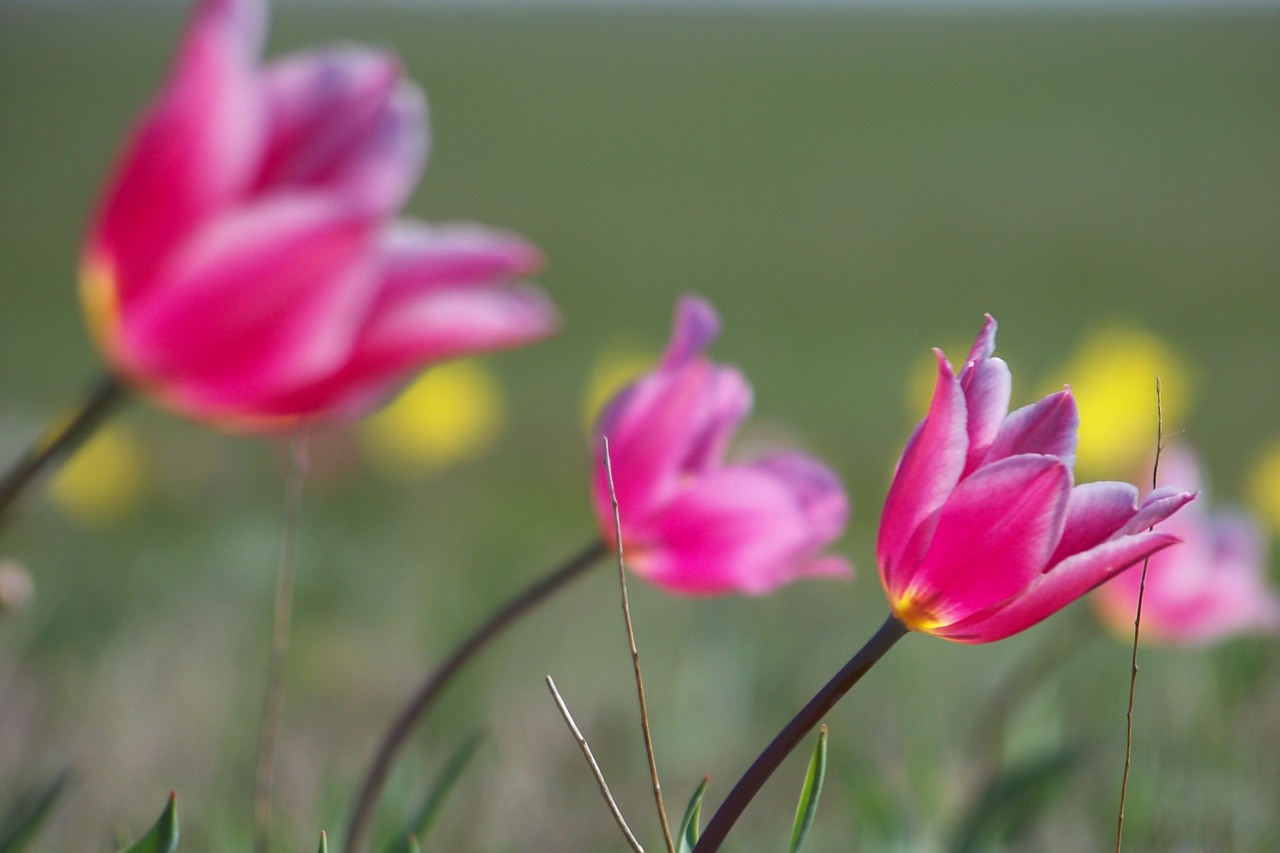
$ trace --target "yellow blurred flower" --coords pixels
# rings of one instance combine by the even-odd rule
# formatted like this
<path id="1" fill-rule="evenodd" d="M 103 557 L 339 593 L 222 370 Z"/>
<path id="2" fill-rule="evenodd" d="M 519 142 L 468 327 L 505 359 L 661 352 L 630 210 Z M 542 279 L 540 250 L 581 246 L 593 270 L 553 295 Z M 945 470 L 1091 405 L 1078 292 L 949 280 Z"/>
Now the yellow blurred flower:
<path id="1" fill-rule="evenodd" d="M 124 518 L 135 508 L 143 489 L 144 482 L 142 457 L 138 441 L 131 430 L 115 421 L 100 426 L 90 439 L 70 457 L 52 479 L 48 493 L 55 507 L 69 518 L 79 522 L 94 525 L 110 525 Z"/>
<path id="2" fill-rule="evenodd" d="M 505 417 L 505 409 L 501 387 L 493 374 L 476 360 L 458 360 L 432 368 L 408 386 L 395 401 L 364 421 L 359 428 L 360 441 L 371 464 L 384 474 L 399 479 L 406 479 L 476 457 L 489 447 L 500 433 Z"/>
<path id="3" fill-rule="evenodd" d="M 1261 518 L 1275 531 L 1280 531 L 1280 438 L 1276 438 L 1266 447 L 1253 465 L 1248 485 L 1248 491 L 1251 505 Z"/>
<path id="4" fill-rule="evenodd" d="M 1192 398 L 1192 380 L 1186 364 L 1169 343 L 1146 330 L 1129 326 L 1114 325 L 1102 327 L 1087 335 L 1065 366 L 1052 374 L 1054 381 L 1046 390 L 1055 390 L 1068 383 L 1079 405 L 1081 419 L 1077 467 L 1082 480 L 1105 478 L 1127 480 L 1155 451 L 1157 431 L 1156 376 L 1160 378 L 1163 430 L 1166 437 L 1179 429 Z"/>
<path id="5" fill-rule="evenodd" d="M 582 413 L 585 431 L 590 434 L 600 410 L 618 391 L 654 366 L 656 357 L 654 352 L 627 346 L 605 352 L 594 364 L 588 377 L 583 396 Z"/>

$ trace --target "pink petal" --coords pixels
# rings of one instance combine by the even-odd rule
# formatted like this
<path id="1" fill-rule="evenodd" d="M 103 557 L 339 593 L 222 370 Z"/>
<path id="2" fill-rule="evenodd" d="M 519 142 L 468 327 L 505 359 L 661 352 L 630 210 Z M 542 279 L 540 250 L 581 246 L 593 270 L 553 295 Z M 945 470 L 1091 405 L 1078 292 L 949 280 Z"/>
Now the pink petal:
<path id="1" fill-rule="evenodd" d="M 937 512 L 959 481 L 965 463 L 968 444 L 966 406 L 960 387 L 941 351 L 935 350 L 938 372 L 934 395 L 929 412 L 907 443 L 886 498 L 877 543 L 877 559 L 885 589 L 895 598 L 904 589 L 928 545 Z"/>
<path id="2" fill-rule="evenodd" d="M 95 265 L 111 270 L 120 304 L 126 310 L 148 289 L 155 271 L 175 244 L 198 222 L 232 203 L 246 189 L 257 166 L 265 128 L 265 108 L 257 79 L 256 60 L 265 25 L 265 5 L 249 0 L 207 0 L 199 5 L 185 34 L 172 75 L 135 130 L 118 164 L 90 235 L 87 252 Z"/>
<path id="3" fill-rule="evenodd" d="M 1036 579 L 1019 595 L 1012 596 L 1006 604 L 1000 604 L 934 632 L 938 636 L 961 642 L 977 643 L 997 641 L 1026 629 L 1056 612 L 1117 573 L 1152 554 L 1179 541 L 1176 537 L 1160 533 L 1144 533 L 1108 541 L 1088 551 L 1068 558 Z"/>
<path id="4" fill-rule="evenodd" d="M 994 439 L 1007 412 L 1011 391 L 1011 377 L 1007 364 L 1001 360 L 992 358 L 994 352 L 997 327 L 996 321 L 988 314 L 985 319 L 984 326 L 968 354 L 958 376 L 965 397 L 968 416 L 969 447 L 965 469 L 965 475 L 977 467 Z"/>
<path id="5" fill-rule="evenodd" d="M 1073 487 L 1068 503 L 1066 521 L 1062 537 L 1048 565 L 1054 565 L 1067 557 L 1090 549 L 1118 533 L 1138 511 L 1138 490 L 1130 484 L 1118 482 L 1092 482 Z"/>
<path id="6" fill-rule="evenodd" d="M 341 48 L 296 55 L 273 63 L 267 70 L 266 83 L 271 115 L 271 140 L 257 182 L 258 192 L 290 188 L 322 189 L 336 192 L 369 212 L 391 213 L 407 200 L 420 173 L 428 146 L 425 99 L 417 87 L 401 79 L 400 63 L 393 56 L 359 48 Z"/>
<path id="7" fill-rule="evenodd" d="M 596 427 L 593 451 L 600 456 L 600 436 L 608 437 L 618 503 L 630 507 L 629 514 L 638 523 L 663 507 L 695 473 L 689 466 L 704 470 L 712 456 L 721 452 L 751 407 L 751 390 L 737 370 L 718 368 L 702 360 L 691 362 L 671 371 L 660 368 L 627 387 L 606 406 Z M 594 493 L 598 514 L 608 535 L 612 538 L 612 516 L 603 466 L 598 459 L 594 472 Z"/>
<path id="8" fill-rule="evenodd" d="M 678 302 L 673 335 L 661 363 L 664 369 L 676 368 L 700 356 L 711 342 L 719 335 L 720 327 L 718 316 L 710 304 L 699 298 L 691 296 L 682 296 Z"/>
<path id="9" fill-rule="evenodd" d="M 961 373 L 960 380 L 965 397 L 968 416 L 968 429 L 969 445 L 964 474 L 972 472 L 986 457 L 988 450 L 998 434 L 1006 416 L 1011 394 L 1011 375 L 1007 364 L 998 358 L 980 362 L 970 362 Z"/>
<path id="10" fill-rule="evenodd" d="M 984 460 L 988 464 L 1007 457 L 1023 454 L 1043 454 L 1057 457 L 1070 467 L 1074 464 L 1079 416 L 1075 402 L 1068 389 L 1046 397 L 1037 402 L 1010 413 L 1003 423 Z"/>
<path id="11" fill-rule="evenodd" d="M 777 453 L 756 462 L 750 467 L 768 473 L 787 486 L 793 495 L 815 538 L 824 543 L 837 539 L 847 524 L 852 509 L 842 483 L 833 471 L 810 456 L 795 452 Z"/>
<path id="12" fill-rule="evenodd" d="M 142 376 L 183 382 L 213 380 L 253 368 L 265 351 L 305 350 L 307 369 L 298 379 L 323 373 L 345 360 L 356 328 L 375 291 L 366 280 L 354 289 L 353 270 L 367 262 L 372 246 L 370 224 L 310 197 L 276 197 L 255 206 L 244 207 L 206 224 L 158 273 L 158 285 L 124 317 L 123 339 Z"/>
<path id="13" fill-rule="evenodd" d="M 434 289 L 451 290 L 469 286 L 490 287 L 494 282 L 523 278 L 535 272 L 542 264 L 541 252 L 532 244 L 516 234 L 473 224 L 430 225 L 414 221 L 402 221 L 389 228 L 383 239 L 385 278 L 378 304 L 393 305 Z"/>
<path id="14" fill-rule="evenodd" d="M 1137 511 L 1121 530 L 1121 534 L 1132 534 L 1148 529 L 1171 515 L 1185 505 L 1195 499 L 1196 494 L 1180 491 L 1175 487 L 1161 487 L 1145 495 Z"/>
<path id="15" fill-rule="evenodd" d="M 1062 532 L 1070 490 L 1070 470 L 1058 460 L 1048 456 L 1016 456 L 983 467 L 960 483 L 944 506 L 926 556 L 903 594 L 943 623 L 955 622 L 1017 593 L 1042 572 Z"/>
<path id="16" fill-rule="evenodd" d="M 840 570 L 840 564 L 829 559 L 815 562 L 811 557 L 820 546 L 790 486 L 763 470 L 736 466 L 709 474 L 684 490 L 639 534 L 642 544 L 632 563 L 637 572 L 656 584 L 677 593 L 704 595 L 727 593 L 763 594 L 807 574 L 820 573 L 830 575 Z M 627 508 L 619 503 L 623 526 L 627 528 Z"/>

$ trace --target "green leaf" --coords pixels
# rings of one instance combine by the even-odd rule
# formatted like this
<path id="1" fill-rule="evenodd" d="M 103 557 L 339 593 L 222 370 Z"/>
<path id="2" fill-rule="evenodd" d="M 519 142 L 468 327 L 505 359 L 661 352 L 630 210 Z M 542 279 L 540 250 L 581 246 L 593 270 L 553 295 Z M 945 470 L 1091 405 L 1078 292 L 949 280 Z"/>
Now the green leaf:
<path id="1" fill-rule="evenodd" d="M 176 793 L 171 793 L 166 807 L 154 825 L 139 841 L 122 853 L 173 853 L 177 849 L 179 837 L 179 828 L 176 807 Z"/>
<path id="2" fill-rule="evenodd" d="M 807 837 L 814 821 L 822 787 L 824 783 L 827 759 L 827 727 L 824 723 L 820 728 L 816 746 L 810 761 L 801 792 L 795 816 L 789 849 L 789 853 L 798 853 Z"/>
<path id="3" fill-rule="evenodd" d="M 691 853 L 698 840 L 700 833 L 700 814 L 702 801 L 709 782 L 709 775 L 702 780 L 695 791 L 688 804 L 680 826 L 678 841 L 678 853 Z"/>
<path id="4" fill-rule="evenodd" d="M 27 845 L 33 837 L 70 780 L 70 769 L 63 771 L 51 780 L 34 786 L 23 793 L 9 808 L 0 820 L 0 853 L 16 853 Z"/>
<path id="5" fill-rule="evenodd" d="M 327 853 L 327 836 L 325 832 L 321 831 L 319 844 L 318 853 Z"/>
<path id="6" fill-rule="evenodd" d="M 1033 825 L 1034 821 L 1061 792 L 1070 773 L 1081 756 L 1081 751 L 1072 746 L 1018 763 L 989 781 L 956 830 L 950 849 L 954 853 L 976 853 L 994 848 L 1005 849 L 1015 848 Z"/>
<path id="7" fill-rule="evenodd" d="M 387 849 L 387 853 L 416 853 L 419 849 L 420 839 L 425 838 L 437 817 L 445 799 L 474 757 L 484 737 L 483 733 L 477 732 L 467 738 L 442 769 L 426 800 L 416 816 Z"/>

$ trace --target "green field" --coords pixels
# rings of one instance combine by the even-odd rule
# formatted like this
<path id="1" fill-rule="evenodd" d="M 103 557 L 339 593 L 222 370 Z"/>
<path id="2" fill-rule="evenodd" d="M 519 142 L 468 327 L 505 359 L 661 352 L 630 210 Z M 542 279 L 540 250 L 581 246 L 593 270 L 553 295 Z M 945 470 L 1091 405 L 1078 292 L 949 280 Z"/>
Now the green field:
<path id="1" fill-rule="evenodd" d="M 341 434 L 319 439 L 304 501 L 293 651 L 279 774 L 278 849 L 312 849 L 319 828 L 340 832 L 353 784 L 380 730 L 429 664 L 498 601 L 592 537 L 580 395 L 595 358 L 614 345 L 661 346 L 677 294 L 696 291 L 718 306 L 726 329 L 713 354 L 742 368 L 755 386 L 755 443 L 783 434 L 816 451 L 844 476 L 857 509 L 842 548 L 860 567 L 852 585 L 806 582 L 764 599 L 674 600 L 637 581 L 630 590 L 665 790 L 675 812 L 707 772 L 713 806 L 770 736 L 878 625 L 885 609 L 871 548 L 888 475 L 912 422 L 903 387 L 929 346 L 962 347 L 992 312 L 1021 404 L 1042 392 L 1082 335 L 1101 321 L 1130 322 L 1169 339 L 1192 367 L 1197 396 L 1182 427 L 1212 468 L 1215 497 L 1238 502 L 1257 452 L 1280 433 L 1280 342 L 1280 13 L 1078 14 L 484 13 L 284 7 L 274 17 L 270 53 L 336 40 L 370 41 L 398 51 L 432 103 L 433 157 L 409 213 L 431 220 L 471 219 L 526 233 L 548 256 L 540 279 L 565 314 L 563 333 L 539 347 L 489 358 L 507 393 L 508 426 L 489 456 L 406 486 L 369 473 Z M 0 621 L 0 810 L 26 786 L 70 765 L 75 780 L 35 849 L 107 850 L 118 828 L 137 835 L 176 788 L 187 850 L 248 850 L 252 764 L 266 659 L 286 456 L 283 443 L 215 435 L 138 404 L 119 417 L 146 438 L 149 494 L 137 513 L 111 528 L 78 527 L 36 497 L 0 540 L 0 555 L 25 562 L 37 583 L 33 605 Z M 995 833 L 971 849 L 1099 850 L 1114 842 L 1130 654 L 1080 605 L 1000 645 L 969 647 L 909 636 L 831 716 L 832 764 L 809 850 L 956 850 L 984 784 L 1006 772 L 1021 780 L 985 817 Z M 0 446 L 8 459 L 100 369 L 79 317 L 74 278 L 81 232 L 121 137 L 166 70 L 179 10 L 0 8 Z M 600 569 L 499 643 L 449 694 L 393 780 L 385 811 L 387 832 L 415 807 L 439 765 L 474 730 L 487 736 L 426 850 L 597 851 L 625 849 L 541 681 L 554 675 L 647 849 L 658 849 L 614 577 Z M 1243 851 L 1279 849 L 1280 650 L 1274 637 L 1241 639 L 1209 650 L 1145 650 L 1138 691 L 1125 849 Z M 784 850 L 804 761 L 793 757 L 742 823 L 734 850 Z"/>

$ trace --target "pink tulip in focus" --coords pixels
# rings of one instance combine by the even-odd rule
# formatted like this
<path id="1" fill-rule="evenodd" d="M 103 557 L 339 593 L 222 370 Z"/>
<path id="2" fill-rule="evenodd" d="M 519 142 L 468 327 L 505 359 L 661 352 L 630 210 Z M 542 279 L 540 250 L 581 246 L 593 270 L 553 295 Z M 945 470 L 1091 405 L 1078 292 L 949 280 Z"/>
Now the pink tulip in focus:
<path id="1" fill-rule="evenodd" d="M 553 331 L 555 310 L 537 288 L 515 283 L 540 265 L 538 250 L 519 237 L 471 225 L 430 226 L 392 220 L 416 185 L 428 146 L 425 102 L 419 88 L 404 80 L 395 57 L 350 45 L 294 55 L 263 65 L 258 61 L 267 18 L 263 0 L 200 0 L 179 46 L 172 74 L 132 133 L 91 225 L 82 257 L 81 294 L 96 341 L 115 370 L 133 385 L 181 414 L 247 428 L 284 424 L 307 416 L 357 416 L 378 403 L 422 365 L 461 354 L 529 343 Z"/>
<path id="2" fill-rule="evenodd" d="M 1073 485 L 1072 471 L 1079 418 L 1069 388 L 1008 414 L 1012 378 L 1006 364 L 993 356 L 997 323 L 989 316 L 958 375 L 937 350 L 938 376 L 930 410 L 907 444 L 886 499 L 877 544 L 877 561 L 893 614 L 909 629 L 960 642 L 977 643 L 1000 640 L 1034 625 L 1130 565 L 1180 540 L 1167 533 L 1146 532 L 1193 498 L 1191 493 L 1165 487 L 1139 501 L 1136 487 L 1115 481 Z"/>
<path id="3" fill-rule="evenodd" d="M 1273 632 L 1280 630 L 1280 597 L 1266 585 L 1265 540 L 1256 525 L 1245 516 L 1225 513 L 1210 513 L 1197 502 L 1166 523 L 1163 529 L 1184 539 L 1180 547 L 1154 555 L 1149 563 L 1142 606 L 1141 639 L 1157 643 L 1197 645 L 1252 631 Z M 1136 566 L 1099 587 L 1091 598 L 1103 620 L 1127 641 L 1132 638 L 1142 566 Z M 1200 485 L 1199 465 L 1193 453 L 1176 446 L 1162 454 L 1158 476 L 1159 483 L 1174 481 L 1193 488 Z"/>
<path id="4" fill-rule="evenodd" d="M 721 459 L 732 434 L 751 409 L 751 390 L 737 370 L 712 364 L 702 352 L 720 332 L 715 310 L 700 299 L 685 296 L 678 304 L 672 339 L 658 367 L 619 392 L 604 408 L 595 428 L 595 470 L 592 499 L 603 535 L 615 544 L 614 518 L 600 439 L 607 436 L 627 562 L 639 574 L 668 591 L 694 595 L 737 593 L 761 594 L 801 577 L 849 575 L 852 568 L 844 558 L 818 554 L 842 533 L 851 509 L 838 478 L 820 462 L 796 452 L 780 453 L 749 464 L 725 465 Z"/>

